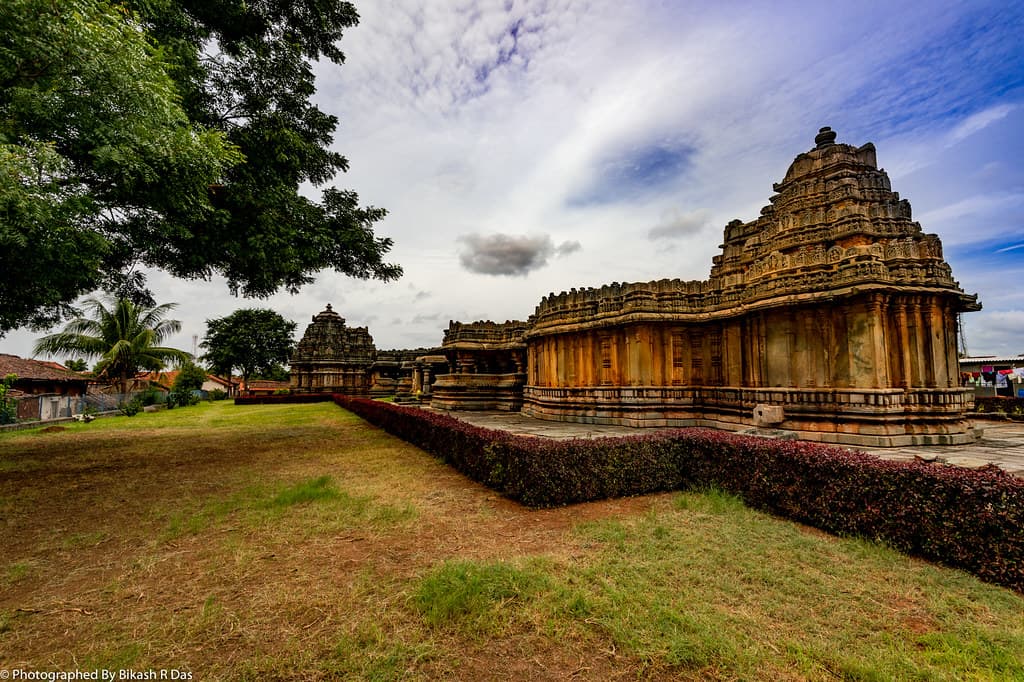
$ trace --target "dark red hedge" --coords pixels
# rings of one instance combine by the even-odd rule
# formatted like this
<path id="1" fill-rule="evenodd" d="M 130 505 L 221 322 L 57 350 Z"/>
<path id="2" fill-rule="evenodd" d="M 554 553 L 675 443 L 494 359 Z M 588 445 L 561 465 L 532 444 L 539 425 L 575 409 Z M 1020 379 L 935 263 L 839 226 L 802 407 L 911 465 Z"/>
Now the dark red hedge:
<path id="1" fill-rule="evenodd" d="M 1024 481 L 997 470 L 974 470 L 915 462 L 887 461 L 862 453 L 800 441 L 769 440 L 704 429 L 682 429 L 628 437 L 562 440 L 529 437 L 476 427 L 436 412 L 336 394 L 335 402 L 377 426 L 441 458 L 467 476 L 529 506 L 544 507 L 660 491 L 716 487 L 738 495 L 749 505 L 841 535 L 854 535 L 880 541 L 900 550 L 969 571 L 986 580 L 1024 592 Z"/>

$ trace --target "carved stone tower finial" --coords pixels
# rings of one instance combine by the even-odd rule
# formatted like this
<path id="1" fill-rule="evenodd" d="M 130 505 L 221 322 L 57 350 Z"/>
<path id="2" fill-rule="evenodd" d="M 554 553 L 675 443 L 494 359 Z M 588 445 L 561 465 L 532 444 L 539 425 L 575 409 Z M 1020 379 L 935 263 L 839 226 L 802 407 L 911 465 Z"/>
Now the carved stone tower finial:
<path id="1" fill-rule="evenodd" d="M 826 126 L 820 129 L 814 140 L 818 150 L 834 144 L 837 136 L 837 133 L 833 131 L 830 127 Z"/>

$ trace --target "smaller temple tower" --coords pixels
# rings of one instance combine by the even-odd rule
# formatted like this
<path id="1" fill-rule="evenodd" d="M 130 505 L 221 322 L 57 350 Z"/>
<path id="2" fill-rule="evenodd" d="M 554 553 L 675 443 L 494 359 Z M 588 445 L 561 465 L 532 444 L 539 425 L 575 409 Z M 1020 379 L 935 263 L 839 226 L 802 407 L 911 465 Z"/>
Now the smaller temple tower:
<path id="1" fill-rule="evenodd" d="M 372 339 L 366 327 L 347 327 L 344 320 L 328 303 L 325 309 L 313 317 L 291 359 L 291 389 L 301 392 L 326 392 L 362 396 L 368 396 L 370 392 L 371 376 L 370 369 L 376 357 L 376 350 Z"/>

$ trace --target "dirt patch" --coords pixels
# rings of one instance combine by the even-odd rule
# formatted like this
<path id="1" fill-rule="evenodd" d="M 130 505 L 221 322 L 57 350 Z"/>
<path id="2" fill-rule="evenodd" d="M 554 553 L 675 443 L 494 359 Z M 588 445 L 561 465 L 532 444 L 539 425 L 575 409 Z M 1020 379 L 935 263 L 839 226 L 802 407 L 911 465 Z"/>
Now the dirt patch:
<path id="1" fill-rule="evenodd" d="M 469 480 L 420 451 L 372 429 L 319 424 L 258 434 L 220 429 L 188 434 L 166 429 L 144 429 L 131 434 L 79 431 L 44 441 L 21 438 L 3 443 L 3 458 L 22 467 L 0 473 L 0 544 L 5 546 L 0 603 L 0 665 L 60 669 L 78 665 L 187 667 L 203 679 L 234 677 L 247 666 L 267 676 L 316 678 L 350 635 L 377 627 L 383 639 L 372 646 L 386 649 L 392 639 L 414 652 L 423 633 L 408 634 L 407 587 L 439 563 L 451 559 L 502 561 L 538 555 L 565 562 L 578 550 L 570 532 L 580 522 L 647 511 L 659 496 L 608 501 L 547 510 L 529 510 Z M 614 679 L 614 669 L 639 671 L 634 662 L 605 654 L 608 642 L 558 642 L 538 633 L 485 643 L 445 640 L 446 651 L 433 644 L 433 661 L 410 664 L 421 677 L 437 672 L 453 679 Z M 338 520 L 312 504 L 276 513 L 264 509 L 274 484 L 325 475 L 354 501 L 353 521 Z M 411 519 L 377 523 L 373 518 L 407 507 L 415 511 Z"/>

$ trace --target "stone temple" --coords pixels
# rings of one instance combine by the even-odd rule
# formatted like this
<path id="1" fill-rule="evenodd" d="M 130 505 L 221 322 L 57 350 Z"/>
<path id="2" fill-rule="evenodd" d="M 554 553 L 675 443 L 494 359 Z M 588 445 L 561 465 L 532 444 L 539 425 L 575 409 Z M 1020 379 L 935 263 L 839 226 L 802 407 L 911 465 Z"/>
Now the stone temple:
<path id="1" fill-rule="evenodd" d="M 435 357 L 444 356 L 431 387 L 432 406 L 443 409 L 506 409 L 549 420 L 639 426 L 707 426 L 739 431 L 761 426 L 792 431 L 804 439 L 836 443 L 882 446 L 970 442 L 974 436 L 963 416 L 973 398 L 970 390 L 959 386 L 956 339 L 959 313 L 981 309 L 976 296 L 963 293 L 944 260 L 940 240 L 912 220 L 910 203 L 891 190 L 889 178 L 877 165 L 874 145 L 838 144 L 834 131 L 822 127 L 811 150 L 797 156 L 756 220 L 726 224 L 721 253 L 715 257 L 707 281 L 664 280 L 576 289 L 544 297 L 526 322 L 451 324 Z"/>

